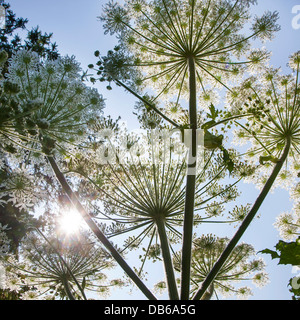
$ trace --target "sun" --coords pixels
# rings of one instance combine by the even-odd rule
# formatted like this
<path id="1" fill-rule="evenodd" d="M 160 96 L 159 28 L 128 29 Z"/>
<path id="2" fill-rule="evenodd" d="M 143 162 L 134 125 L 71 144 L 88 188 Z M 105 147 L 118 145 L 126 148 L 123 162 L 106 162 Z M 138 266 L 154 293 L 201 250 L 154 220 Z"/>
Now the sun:
<path id="1" fill-rule="evenodd" d="M 83 219 L 78 212 L 74 209 L 70 209 L 62 213 L 58 220 L 59 230 L 68 235 L 74 234 L 79 232 L 79 231 L 84 225 L 84 221 Z"/>

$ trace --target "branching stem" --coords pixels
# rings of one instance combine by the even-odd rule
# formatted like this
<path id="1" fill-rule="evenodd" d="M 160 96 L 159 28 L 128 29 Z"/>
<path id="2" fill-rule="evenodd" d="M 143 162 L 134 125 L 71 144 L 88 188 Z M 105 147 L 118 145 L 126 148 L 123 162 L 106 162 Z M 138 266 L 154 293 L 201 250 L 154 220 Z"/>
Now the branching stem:
<path id="1" fill-rule="evenodd" d="M 176 282 L 175 274 L 171 256 L 169 243 L 166 232 L 166 228 L 165 223 L 161 216 L 156 219 L 156 225 L 160 240 L 161 247 L 163 260 L 164 264 L 168 288 L 170 300 L 179 300 L 179 297 Z"/>
<path id="2" fill-rule="evenodd" d="M 52 156 L 48 156 L 47 158 L 55 174 L 63 189 L 66 193 L 71 202 L 75 207 L 81 215 L 90 228 L 96 236 L 109 252 L 111 255 L 119 265 L 131 279 L 144 294 L 149 300 L 156 300 L 156 298 L 136 274 L 130 267 L 123 258 L 113 245 L 106 237 L 98 227 L 91 217 L 86 211 L 70 187 L 64 176 L 57 165 L 56 161 Z"/>
<path id="3" fill-rule="evenodd" d="M 192 131 L 192 142 L 188 157 L 188 172 L 186 183 L 186 193 L 184 217 L 183 234 L 182 256 L 181 275 L 181 300 L 189 300 L 190 282 L 191 254 L 192 248 L 193 221 L 195 196 L 196 180 L 196 167 L 197 163 L 196 159 L 197 155 L 196 144 L 197 117 L 196 88 L 196 76 L 195 61 L 193 55 L 188 58 L 189 62 L 189 88 L 190 92 L 189 103 L 189 107 L 190 123 Z"/>
<path id="4" fill-rule="evenodd" d="M 222 267 L 232 252 L 246 230 L 249 226 L 256 214 L 264 200 L 268 194 L 280 171 L 289 153 L 290 148 L 291 144 L 290 138 L 287 138 L 287 140 L 284 151 L 280 159 L 276 164 L 271 174 L 258 197 L 253 205 L 251 209 L 243 221 L 236 233 L 227 246 L 211 270 L 202 284 L 200 288 L 194 296 L 192 300 L 200 300 L 205 293 L 207 289 L 215 278 Z"/>

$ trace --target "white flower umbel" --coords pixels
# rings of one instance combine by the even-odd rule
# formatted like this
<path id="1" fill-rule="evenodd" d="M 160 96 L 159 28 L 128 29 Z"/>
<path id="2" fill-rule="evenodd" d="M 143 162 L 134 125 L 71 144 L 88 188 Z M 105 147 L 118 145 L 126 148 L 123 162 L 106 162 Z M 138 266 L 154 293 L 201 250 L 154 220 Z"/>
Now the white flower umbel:
<path id="1" fill-rule="evenodd" d="M 235 295 L 240 299 L 248 298 L 248 296 L 252 294 L 250 287 L 243 287 L 237 288 L 236 283 L 251 280 L 255 285 L 264 286 L 267 282 L 267 276 L 264 270 L 265 265 L 263 261 L 255 256 L 255 250 L 250 244 L 242 243 L 235 248 L 226 262 L 221 269 L 211 285 L 213 289 L 209 296 L 209 300 L 213 296 L 213 292 L 220 293 L 225 297 Z M 203 235 L 203 236 L 194 240 L 194 244 L 192 256 L 192 281 L 193 283 L 192 292 L 195 292 L 203 281 L 225 248 L 229 240 L 226 238 L 221 238 L 211 235 Z M 176 266 L 179 267 L 179 260 L 176 260 Z M 178 254 L 177 258 L 180 259 Z"/>
<path id="2" fill-rule="evenodd" d="M 285 240 L 295 240 L 300 234 L 300 217 L 299 202 L 297 206 L 296 204 L 291 212 L 286 212 L 282 213 L 277 217 L 275 222 L 274 224 L 275 228 L 279 231 L 280 237 Z"/>
<path id="3" fill-rule="evenodd" d="M 31 174 L 23 169 L 15 168 L 12 172 L 7 173 L 6 177 L 0 185 L 0 197 L 3 198 L 7 202 L 11 202 L 15 206 L 21 209 L 25 209 L 32 208 L 36 204 L 43 199 L 44 193 L 41 189 L 37 182 Z"/>
<path id="4" fill-rule="evenodd" d="M 113 266 L 108 255 L 100 247 L 93 243 L 87 233 L 78 233 L 72 237 L 66 238 L 60 235 L 54 233 L 50 230 L 47 234 L 47 236 L 41 233 L 35 234 L 31 233 L 24 239 L 19 261 L 10 257 L 4 261 L 6 269 L 8 287 L 12 290 L 21 291 L 22 287 L 28 286 L 29 290 L 22 294 L 22 300 L 52 299 L 86 299 L 85 293 L 89 292 L 93 292 L 103 288 L 107 291 L 121 282 L 117 278 L 114 282 L 110 281 L 103 276 L 103 271 L 108 269 Z"/>
<path id="5" fill-rule="evenodd" d="M 271 39 L 279 27 L 276 23 L 278 19 L 278 13 L 267 12 L 261 17 L 255 17 L 252 26 L 252 33 L 247 36 L 240 33 L 244 25 L 252 22 L 249 13 L 249 6 L 255 4 L 255 1 L 245 1 L 201 0 L 188 1 L 160 0 L 144 1 L 137 0 L 133 1 L 126 1 L 123 6 L 113 1 L 109 1 L 103 8 L 103 13 L 100 18 L 106 33 L 112 34 L 116 33 L 121 47 L 128 49 L 133 58 L 122 64 L 124 68 L 130 65 L 140 66 L 146 75 L 137 81 L 154 88 L 159 96 L 166 95 L 177 95 L 179 102 L 179 97 L 188 97 L 188 61 L 190 57 L 194 57 L 197 76 L 197 85 L 205 92 L 210 87 L 219 87 L 226 86 L 227 81 L 241 76 L 241 75 L 248 64 L 252 69 L 268 56 L 265 51 L 256 50 L 247 58 L 244 54 L 249 51 L 249 42 L 250 38 Z"/>
<path id="6" fill-rule="evenodd" d="M 59 151 L 64 152 L 67 144 L 78 144 L 87 133 L 87 125 L 101 115 L 104 104 L 102 96 L 94 89 L 86 86 L 83 82 L 79 73 L 81 70 L 78 63 L 73 56 L 61 57 L 54 61 L 42 60 L 32 51 L 20 50 L 15 53 L 9 61 L 7 79 L 2 83 L 3 89 L 0 102 L 0 110 L 3 116 L 0 122 L 0 133 L 1 139 L 7 146 L 10 142 L 15 146 L 19 145 L 35 152 L 51 153 L 55 147 Z"/>
<path id="7" fill-rule="evenodd" d="M 300 143 L 300 113 L 299 80 L 300 65 L 299 52 L 290 56 L 289 64 L 295 73 L 288 75 L 282 75 L 279 69 L 267 68 L 256 78 L 252 77 L 244 81 L 241 87 L 235 89 L 236 94 L 235 101 L 239 102 L 236 104 L 230 95 L 228 103 L 231 107 L 231 112 L 235 114 L 244 114 L 249 116 L 247 122 L 239 121 L 235 121 L 240 130 L 235 131 L 236 139 L 251 143 L 248 149 L 248 154 L 249 160 L 255 163 L 261 163 L 259 168 L 260 174 L 256 176 L 264 180 L 269 176 L 274 165 L 280 158 L 284 151 L 284 147 L 289 143 L 288 156 L 285 163 L 285 167 L 278 176 L 278 179 L 274 186 L 279 185 L 290 188 L 295 182 L 299 167 Z"/>

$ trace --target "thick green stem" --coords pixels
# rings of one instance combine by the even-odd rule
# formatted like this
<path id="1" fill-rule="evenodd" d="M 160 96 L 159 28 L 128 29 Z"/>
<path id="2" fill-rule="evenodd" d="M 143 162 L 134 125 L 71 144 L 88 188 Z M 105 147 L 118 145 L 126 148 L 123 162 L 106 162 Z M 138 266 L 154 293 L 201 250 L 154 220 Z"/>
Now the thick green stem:
<path id="1" fill-rule="evenodd" d="M 66 193 L 71 202 L 75 207 L 81 215 L 89 227 L 101 242 L 124 271 L 144 294 L 148 299 L 152 300 L 156 300 L 156 298 L 150 291 L 136 274 L 130 267 L 123 258 L 98 227 L 91 217 L 86 211 L 79 201 L 67 182 L 64 176 L 58 167 L 54 158 L 49 155 L 47 158 L 55 174 L 63 189 Z"/>
<path id="2" fill-rule="evenodd" d="M 169 243 L 166 232 L 166 228 L 164 220 L 160 217 L 156 219 L 156 223 L 157 229 L 159 235 L 164 265 L 167 282 L 170 300 L 179 300 L 179 297 L 176 282 L 175 274 L 171 256 Z"/>
<path id="3" fill-rule="evenodd" d="M 279 173 L 288 155 L 290 148 L 291 143 L 289 138 L 287 142 L 283 153 L 280 159 L 276 164 L 271 174 L 258 197 L 253 205 L 251 209 L 243 221 L 236 233 L 227 246 L 211 270 L 202 284 L 200 288 L 194 296 L 193 300 L 197 300 L 201 298 L 220 270 L 230 255 L 244 233 L 252 221 L 264 200 L 269 192 Z"/>
<path id="4" fill-rule="evenodd" d="M 185 211 L 184 214 L 183 237 L 182 255 L 181 276 L 181 300 L 189 300 L 190 282 L 191 252 L 192 248 L 193 221 L 195 196 L 196 176 L 196 166 L 197 164 L 196 160 L 197 156 L 196 143 L 197 118 L 196 79 L 196 74 L 194 57 L 189 57 L 189 90 L 190 94 L 189 101 L 189 110 L 190 124 L 192 131 L 192 135 L 191 148 L 189 149 L 188 162 L 188 168 L 186 186 Z"/>
<path id="5" fill-rule="evenodd" d="M 67 278 L 64 278 L 63 280 L 63 284 L 65 292 L 69 299 L 70 300 L 76 300 L 71 291 Z"/>
<path id="6" fill-rule="evenodd" d="M 201 300 L 211 300 L 212 296 L 214 292 L 214 283 L 211 283 L 209 287 L 206 291 L 204 295 L 202 296 Z"/>
<path id="7" fill-rule="evenodd" d="M 153 110 L 158 114 L 164 119 L 173 125 L 174 127 L 179 128 L 179 125 L 171 119 L 169 118 L 165 115 L 151 103 L 142 97 L 132 90 L 130 88 L 120 81 L 116 79 L 115 82 L 121 86 L 123 86 L 126 90 L 132 94 L 144 103 L 151 109 Z"/>

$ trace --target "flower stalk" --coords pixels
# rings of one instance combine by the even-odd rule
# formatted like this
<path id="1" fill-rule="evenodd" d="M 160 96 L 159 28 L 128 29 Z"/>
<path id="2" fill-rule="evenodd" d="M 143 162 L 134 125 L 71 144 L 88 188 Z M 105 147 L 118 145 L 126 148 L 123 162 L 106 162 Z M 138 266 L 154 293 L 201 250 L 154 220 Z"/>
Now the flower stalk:
<path id="1" fill-rule="evenodd" d="M 194 296 L 192 300 L 197 300 L 201 299 L 212 282 L 222 267 L 249 226 L 256 214 L 269 192 L 278 175 L 279 174 L 284 163 L 288 156 L 290 150 L 291 144 L 291 140 L 287 136 L 285 148 L 281 157 L 274 167 L 273 171 L 265 184 L 261 192 L 253 205 L 251 209 L 245 218 L 234 236 L 228 244 L 226 248 L 221 255 L 215 264 L 197 292 Z"/>
<path id="2" fill-rule="evenodd" d="M 182 256 L 181 293 L 181 300 L 189 300 L 191 259 L 192 237 L 195 195 L 196 181 L 196 168 L 197 164 L 196 160 L 197 152 L 196 138 L 197 122 L 197 117 L 196 76 L 195 61 L 193 56 L 188 57 L 189 69 L 189 89 L 190 93 L 189 98 L 189 108 L 190 124 L 192 131 L 192 140 L 191 147 L 189 151 L 188 173 L 186 183 L 186 193 L 184 217 L 183 234 Z"/>
<path id="3" fill-rule="evenodd" d="M 169 296 L 171 300 L 179 300 L 179 297 L 176 282 L 175 276 L 174 269 L 171 256 L 169 243 L 166 232 L 166 227 L 164 221 L 162 217 L 158 217 L 156 220 L 156 225 L 158 232 L 160 240 L 161 247 L 166 277 L 168 286 Z"/>
<path id="4" fill-rule="evenodd" d="M 149 300 L 156 300 L 156 298 L 126 262 L 116 249 L 110 242 L 98 227 L 84 208 L 70 187 L 61 171 L 60 170 L 54 158 L 49 155 L 47 158 L 58 180 L 62 186 L 67 195 L 71 202 L 82 216 L 85 221 L 96 236 L 101 242 L 119 265 L 137 286 L 145 295 Z"/>
<path id="5" fill-rule="evenodd" d="M 67 277 L 64 277 L 63 279 L 63 283 L 65 292 L 69 299 L 70 300 L 76 300 L 76 299 L 72 293 L 68 282 Z"/>
<path id="6" fill-rule="evenodd" d="M 147 107 L 148 107 L 154 111 L 164 119 L 175 127 L 179 129 L 179 125 L 174 121 L 168 117 L 164 114 L 152 104 L 148 101 L 139 95 L 127 86 L 124 83 L 117 79 L 114 79 L 115 82 L 119 85 L 123 87 L 129 92 L 139 99 L 141 101 L 147 105 Z"/>

